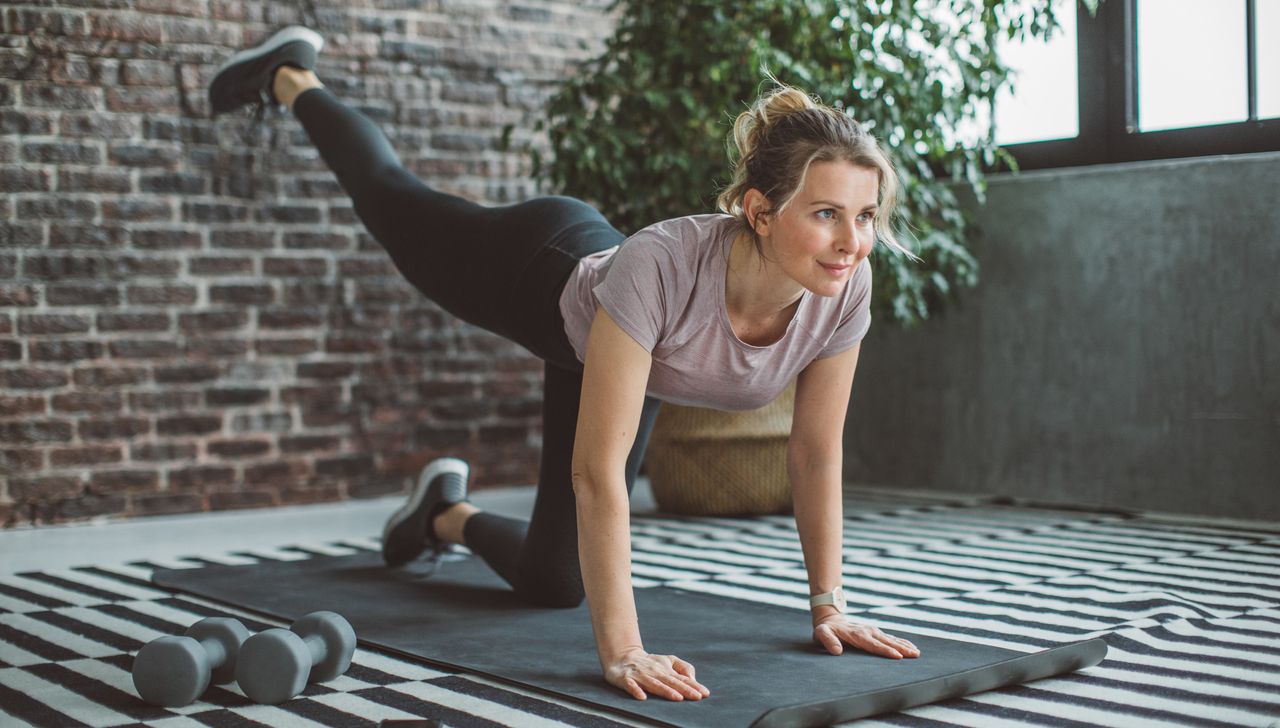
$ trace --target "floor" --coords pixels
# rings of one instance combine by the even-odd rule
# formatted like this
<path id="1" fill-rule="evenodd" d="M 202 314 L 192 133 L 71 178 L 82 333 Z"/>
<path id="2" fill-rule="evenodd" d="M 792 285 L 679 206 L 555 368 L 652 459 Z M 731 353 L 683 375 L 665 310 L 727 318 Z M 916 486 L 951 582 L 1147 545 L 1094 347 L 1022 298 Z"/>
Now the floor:
<path id="1" fill-rule="evenodd" d="M 987 497 L 852 488 L 846 508 L 845 583 L 853 616 L 890 628 L 1030 651 L 1070 640 L 1101 636 L 1110 648 L 1104 663 L 1077 673 L 857 721 L 856 726 L 985 726 L 1280 726 L 1280 525 L 1153 514 L 1102 513 L 1005 502 Z M 349 673 L 279 707 L 253 705 L 233 686 L 214 688 L 198 703 L 183 709 L 155 709 L 137 700 L 127 671 L 133 654 L 143 643 L 215 612 L 242 616 L 253 630 L 269 625 L 249 615 L 158 589 L 147 582 L 151 570 L 374 551 L 383 520 L 401 501 L 390 498 L 325 505 L 0 531 L 0 725 L 162 725 L 374 726 L 383 720 L 432 715 L 450 725 L 619 726 L 638 723 L 577 704 L 360 649 Z M 637 588 L 662 584 L 805 610 L 806 586 L 793 521 L 783 516 L 748 519 L 671 518 L 657 513 L 643 478 L 633 499 L 633 570 Z M 529 513 L 532 488 L 477 492 L 479 506 L 516 516 Z"/>

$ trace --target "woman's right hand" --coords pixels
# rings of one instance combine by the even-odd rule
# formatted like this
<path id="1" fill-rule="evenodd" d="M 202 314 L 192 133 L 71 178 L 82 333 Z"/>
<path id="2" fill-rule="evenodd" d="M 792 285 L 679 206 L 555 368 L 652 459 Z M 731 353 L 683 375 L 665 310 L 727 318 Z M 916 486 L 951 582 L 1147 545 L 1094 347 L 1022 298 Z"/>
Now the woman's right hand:
<path id="1" fill-rule="evenodd" d="M 640 648 L 634 648 L 604 662 L 604 676 L 607 682 L 639 700 L 647 700 L 647 693 L 675 701 L 688 699 L 697 700 L 709 696 L 710 690 L 696 681 L 694 666 L 674 655 L 658 655 L 650 654 Z"/>

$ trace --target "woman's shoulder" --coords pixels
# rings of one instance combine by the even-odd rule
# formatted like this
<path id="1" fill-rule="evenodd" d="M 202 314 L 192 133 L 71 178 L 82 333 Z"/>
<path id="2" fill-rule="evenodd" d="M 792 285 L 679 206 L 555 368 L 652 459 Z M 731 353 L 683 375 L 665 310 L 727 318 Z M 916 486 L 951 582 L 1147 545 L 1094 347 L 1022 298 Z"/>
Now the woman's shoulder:
<path id="1" fill-rule="evenodd" d="M 636 243 L 638 248 L 662 249 L 669 258 L 687 265 L 702 259 L 715 247 L 713 243 L 723 241 L 727 232 L 739 222 L 734 217 L 723 213 L 707 213 L 675 217 L 653 223 L 636 232 L 626 240 L 625 244 Z"/>
<path id="2" fill-rule="evenodd" d="M 636 236 L 643 235 L 656 237 L 679 238 L 703 238 L 723 231 L 726 227 L 736 222 L 736 218 L 728 214 L 716 212 L 695 214 L 670 218 L 652 223 L 637 231 Z"/>

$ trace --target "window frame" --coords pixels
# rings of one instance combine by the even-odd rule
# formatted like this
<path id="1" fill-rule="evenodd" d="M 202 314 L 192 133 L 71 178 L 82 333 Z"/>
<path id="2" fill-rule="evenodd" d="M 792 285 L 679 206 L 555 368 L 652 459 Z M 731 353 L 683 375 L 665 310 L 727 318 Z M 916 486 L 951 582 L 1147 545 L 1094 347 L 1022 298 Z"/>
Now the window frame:
<path id="1" fill-rule="evenodd" d="M 1256 0 L 1240 0 L 1246 3 L 1248 121 L 1155 131 L 1139 131 L 1137 121 L 1138 74 L 1137 67 L 1136 0 L 1102 0 L 1094 17 L 1078 0 L 1073 0 L 1077 13 L 1077 33 L 1079 134 L 1073 138 L 1002 145 L 1016 160 L 1020 169 L 1028 170 L 1175 158 L 1280 151 L 1280 118 L 1257 119 Z"/>

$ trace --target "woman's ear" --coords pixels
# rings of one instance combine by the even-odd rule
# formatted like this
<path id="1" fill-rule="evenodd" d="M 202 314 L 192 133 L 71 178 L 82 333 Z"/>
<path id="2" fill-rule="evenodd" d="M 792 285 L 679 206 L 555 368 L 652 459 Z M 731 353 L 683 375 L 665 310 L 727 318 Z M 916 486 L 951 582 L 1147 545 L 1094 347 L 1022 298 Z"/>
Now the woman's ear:
<path id="1" fill-rule="evenodd" d="M 768 201 L 764 194 L 755 188 L 751 188 L 746 191 L 743 200 L 743 210 L 746 218 L 750 223 L 756 234 L 762 237 L 767 237 L 769 233 L 771 218 Z"/>

